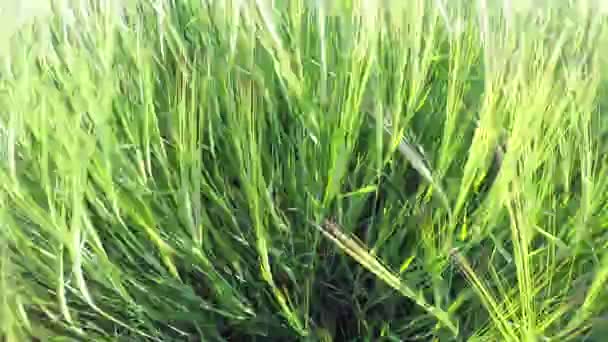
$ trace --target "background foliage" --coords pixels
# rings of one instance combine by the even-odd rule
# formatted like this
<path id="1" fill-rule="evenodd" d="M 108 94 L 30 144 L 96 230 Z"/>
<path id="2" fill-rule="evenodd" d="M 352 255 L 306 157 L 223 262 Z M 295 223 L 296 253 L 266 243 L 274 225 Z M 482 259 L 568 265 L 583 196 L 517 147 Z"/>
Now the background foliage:
<path id="1" fill-rule="evenodd" d="M 0 334 L 6 341 L 43 340 L 377 340 L 559 341 L 601 337 L 607 306 L 608 244 L 608 121 L 605 108 L 607 22 L 600 2 L 463 1 L 251 1 L 140 0 L 123 3 L 108 1 L 52 3 L 54 14 L 19 28 L 6 44 L 0 76 L 0 122 L 3 143 L 0 176 Z"/>

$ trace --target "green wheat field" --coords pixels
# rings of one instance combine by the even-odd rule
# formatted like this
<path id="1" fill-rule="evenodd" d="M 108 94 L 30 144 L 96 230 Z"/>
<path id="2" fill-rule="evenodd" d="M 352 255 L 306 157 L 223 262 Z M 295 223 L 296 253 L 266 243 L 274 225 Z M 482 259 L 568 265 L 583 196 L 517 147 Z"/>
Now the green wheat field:
<path id="1" fill-rule="evenodd" d="M 29 8 L 3 11 L 0 68 L 0 341 L 526 341 L 604 341 L 608 334 L 608 5 L 602 0 L 334 0 L 86 0 L 48 1 L 44 10 L 26 20 Z"/>

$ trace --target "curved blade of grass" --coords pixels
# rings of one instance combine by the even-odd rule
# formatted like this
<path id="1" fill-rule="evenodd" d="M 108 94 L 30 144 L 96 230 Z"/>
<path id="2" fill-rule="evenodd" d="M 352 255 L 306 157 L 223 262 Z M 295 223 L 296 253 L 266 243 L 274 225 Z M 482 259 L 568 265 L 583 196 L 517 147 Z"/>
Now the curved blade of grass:
<path id="1" fill-rule="evenodd" d="M 454 336 L 458 336 L 458 326 L 450 318 L 447 312 L 428 303 L 424 296 L 420 291 L 416 291 L 404 283 L 395 273 L 390 270 L 376 257 L 372 255 L 362 243 L 344 233 L 340 227 L 335 223 L 330 221 L 326 221 L 322 226 L 315 225 L 325 236 L 331 240 L 343 251 L 365 268 L 398 292 L 413 301 L 434 317 L 452 332 Z"/>

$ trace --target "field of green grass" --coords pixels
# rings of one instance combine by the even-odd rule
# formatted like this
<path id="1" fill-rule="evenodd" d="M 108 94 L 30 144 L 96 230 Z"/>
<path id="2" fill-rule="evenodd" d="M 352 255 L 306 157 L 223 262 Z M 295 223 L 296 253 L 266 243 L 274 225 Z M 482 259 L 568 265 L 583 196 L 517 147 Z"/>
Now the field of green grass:
<path id="1" fill-rule="evenodd" d="M 526 341 L 602 341 L 608 333 L 608 10 L 603 0 L 538 1 L 516 0 L 274 0 L 66 0 L 49 2 L 54 13 L 13 27 L 0 56 L 0 341 Z"/>

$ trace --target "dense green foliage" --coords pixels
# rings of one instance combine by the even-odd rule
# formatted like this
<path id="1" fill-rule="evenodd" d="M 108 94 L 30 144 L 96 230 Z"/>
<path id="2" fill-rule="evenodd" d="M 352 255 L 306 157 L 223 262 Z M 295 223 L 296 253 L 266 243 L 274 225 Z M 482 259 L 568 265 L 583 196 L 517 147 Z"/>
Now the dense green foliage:
<path id="1" fill-rule="evenodd" d="M 90 1 L 89 6 L 73 4 L 70 11 L 53 6 L 58 14 L 21 28 L 11 38 L 0 69 L 0 118 L 2 154 L 0 161 L 0 340 L 10 341 L 43 340 L 133 340 L 390 341 L 566 341 L 601 335 L 608 307 L 608 118 L 606 111 L 608 23 L 600 1 L 554 1 L 540 6 L 531 1 L 268 1 L 134 0 L 121 7 L 112 1 Z"/>

